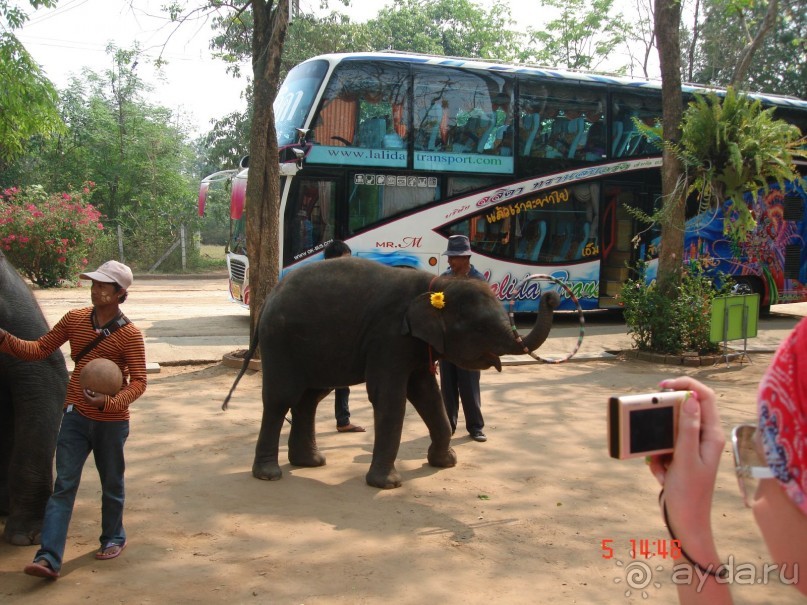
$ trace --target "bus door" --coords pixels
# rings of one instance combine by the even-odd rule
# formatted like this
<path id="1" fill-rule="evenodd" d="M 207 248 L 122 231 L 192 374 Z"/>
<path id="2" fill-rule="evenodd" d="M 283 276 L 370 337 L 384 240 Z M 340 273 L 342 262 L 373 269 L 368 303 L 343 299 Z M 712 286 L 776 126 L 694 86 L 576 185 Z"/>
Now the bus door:
<path id="1" fill-rule="evenodd" d="M 635 275 L 631 274 L 638 260 L 656 257 L 658 252 L 654 250 L 653 241 L 657 240 L 658 230 L 640 221 L 629 213 L 628 208 L 637 208 L 648 214 L 652 214 L 654 201 L 658 197 L 644 186 L 636 183 L 624 183 L 604 182 L 601 202 L 599 240 L 601 264 L 599 300 L 599 308 L 614 308 L 620 306 L 617 297 L 624 283 Z"/>
<path id="2" fill-rule="evenodd" d="M 335 238 L 337 186 L 336 180 L 332 178 L 294 178 L 285 206 L 284 225 L 284 268 L 321 251 L 328 242 Z"/>

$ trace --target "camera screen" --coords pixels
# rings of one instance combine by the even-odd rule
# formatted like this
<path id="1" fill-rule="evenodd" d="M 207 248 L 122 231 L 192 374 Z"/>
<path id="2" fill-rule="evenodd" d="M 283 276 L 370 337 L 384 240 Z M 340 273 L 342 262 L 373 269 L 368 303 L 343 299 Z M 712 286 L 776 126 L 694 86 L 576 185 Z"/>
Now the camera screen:
<path id="1" fill-rule="evenodd" d="M 674 444 L 674 406 L 664 407 L 634 411 L 630 413 L 630 453 L 637 453 L 653 451 L 662 449 L 673 448 Z"/>

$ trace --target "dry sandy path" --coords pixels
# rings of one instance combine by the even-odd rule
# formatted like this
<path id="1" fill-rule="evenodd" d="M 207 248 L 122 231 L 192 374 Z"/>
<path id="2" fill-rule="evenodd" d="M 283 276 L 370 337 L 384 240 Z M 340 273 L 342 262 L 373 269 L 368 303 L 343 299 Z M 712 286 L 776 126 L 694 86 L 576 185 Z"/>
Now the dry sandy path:
<path id="1" fill-rule="evenodd" d="M 479 444 L 458 433 L 453 443 L 460 461 L 454 469 L 433 469 L 426 464 L 427 430 L 410 406 L 397 465 L 405 481 L 401 488 L 382 492 L 364 484 L 374 437 L 367 395 L 357 386 L 350 395 L 353 420 L 369 427 L 364 434 L 337 434 L 330 396 L 318 409 L 318 444 L 327 457 L 327 466 L 313 469 L 293 468 L 285 463 L 282 481 L 258 482 L 249 473 L 260 416 L 260 373 L 245 376 L 227 413 L 218 408 L 236 372 L 220 365 L 167 368 L 151 376 L 147 392 L 133 407 L 132 430 L 127 446 L 127 530 L 131 542 L 120 558 L 110 561 L 93 560 L 99 529 L 99 483 L 92 462 L 88 462 L 70 530 L 63 577 L 55 583 L 26 576 L 20 572 L 35 550 L 0 544 L 0 601 L 14 603 L 276 603 L 281 604 L 426 603 L 675 603 L 671 559 L 651 558 L 652 580 L 642 589 L 636 580 L 629 587 L 627 573 L 643 560 L 630 558 L 631 541 L 669 539 L 656 506 L 657 485 L 641 460 L 615 462 L 605 454 L 605 402 L 611 394 L 654 390 L 659 380 L 679 372 L 690 373 L 717 389 L 726 434 L 733 424 L 754 419 L 756 385 L 771 356 L 758 353 L 750 365 L 685 370 L 637 361 L 612 361 L 508 367 L 501 373 L 483 372 L 482 385 L 488 443 Z M 749 511 L 742 507 L 727 446 L 722 462 L 715 496 L 714 519 L 722 556 L 760 565 L 769 560 Z M 734 586 L 737 603 L 801 603 L 796 591 L 773 580 L 769 586 Z M 614 558 L 603 558 L 602 540 L 613 540 Z M 285 461 L 285 429 L 280 460 Z"/>

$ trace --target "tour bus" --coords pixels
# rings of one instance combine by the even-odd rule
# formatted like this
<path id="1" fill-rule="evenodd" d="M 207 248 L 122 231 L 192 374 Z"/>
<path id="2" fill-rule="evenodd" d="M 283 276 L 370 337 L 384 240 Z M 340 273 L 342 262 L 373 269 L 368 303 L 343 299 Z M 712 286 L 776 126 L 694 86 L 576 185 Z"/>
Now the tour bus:
<path id="1" fill-rule="evenodd" d="M 451 58 L 388 52 L 324 55 L 307 60 L 289 71 L 273 106 L 280 153 L 282 227 L 278 243 L 282 259 L 281 275 L 303 264 L 321 259 L 324 246 L 333 239 L 346 240 L 355 255 L 396 267 L 412 267 L 436 273 L 447 270 L 446 245 L 449 235 L 464 234 L 471 240 L 472 264 L 486 276 L 492 290 L 503 302 L 515 299 L 516 312 L 533 312 L 544 289 L 557 289 L 562 299 L 561 309 L 575 309 L 572 292 L 583 310 L 618 307 L 617 296 L 637 260 L 653 258 L 660 233 L 634 217 L 631 207 L 649 213 L 661 204 L 661 149 L 639 131 L 636 124 L 659 125 L 662 113 L 659 82 Z M 802 183 L 746 195 L 759 226 L 743 243 L 724 236 L 721 210 L 699 214 L 696 202 L 688 208 L 684 260 L 700 259 L 711 270 L 732 275 L 742 289 L 761 294 L 760 305 L 807 300 L 807 221 L 805 215 L 807 196 Z M 249 260 L 246 255 L 244 203 L 248 168 L 207 176 L 200 191 L 200 212 L 210 186 L 225 179 L 231 184 L 231 234 L 227 256 L 231 299 L 249 305 Z M 807 101 L 774 95 L 752 95 L 781 117 L 807 133 Z M 706 90 L 685 86 L 685 99 Z M 524 280 L 534 274 L 550 275 L 554 280 Z"/>

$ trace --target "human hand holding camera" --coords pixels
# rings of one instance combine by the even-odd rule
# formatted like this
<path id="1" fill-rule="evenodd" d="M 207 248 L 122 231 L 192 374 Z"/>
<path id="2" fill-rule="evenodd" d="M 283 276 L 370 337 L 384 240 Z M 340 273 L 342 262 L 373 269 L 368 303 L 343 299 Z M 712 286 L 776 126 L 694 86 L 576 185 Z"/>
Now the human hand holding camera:
<path id="1" fill-rule="evenodd" d="M 648 456 L 649 469 L 663 487 L 662 505 L 669 530 L 678 540 L 691 559 L 703 566 L 713 565 L 717 567 L 720 563 L 711 528 L 711 507 L 717 471 L 725 442 L 714 391 L 693 378 L 682 377 L 664 381 L 659 385 L 663 389 L 686 390 L 692 394 L 681 403 L 679 414 L 678 431 L 673 454 Z"/>
<path id="2" fill-rule="evenodd" d="M 714 391 L 692 378 L 682 377 L 663 381 L 658 392 L 610 397 L 608 405 L 608 444 L 610 457 L 622 459 L 644 456 L 652 472 L 663 488 L 659 499 L 665 521 L 673 539 L 678 541 L 684 557 L 701 570 L 717 570 L 720 565 L 711 527 L 711 504 L 717 471 L 725 440 L 721 426 Z"/>

